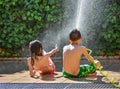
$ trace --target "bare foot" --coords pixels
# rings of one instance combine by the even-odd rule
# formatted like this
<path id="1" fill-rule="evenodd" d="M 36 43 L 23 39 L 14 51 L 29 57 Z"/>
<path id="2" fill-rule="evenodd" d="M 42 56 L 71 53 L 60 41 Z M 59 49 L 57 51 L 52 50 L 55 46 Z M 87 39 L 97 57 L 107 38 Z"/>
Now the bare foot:
<path id="1" fill-rule="evenodd" d="M 59 74 L 55 72 L 52 74 L 57 75 Z"/>
<path id="2" fill-rule="evenodd" d="M 97 77 L 97 72 L 90 74 L 87 75 L 87 77 Z"/>

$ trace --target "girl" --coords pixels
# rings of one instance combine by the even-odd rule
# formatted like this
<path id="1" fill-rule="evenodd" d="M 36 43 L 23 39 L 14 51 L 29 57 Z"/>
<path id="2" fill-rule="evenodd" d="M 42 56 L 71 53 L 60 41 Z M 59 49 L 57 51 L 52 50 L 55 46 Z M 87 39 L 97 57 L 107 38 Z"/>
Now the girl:
<path id="1" fill-rule="evenodd" d="M 38 71 L 39 71 L 40 74 L 49 74 L 47 73 L 51 74 L 54 74 L 55 69 L 55 65 L 54 64 L 50 58 L 50 56 L 51 56 L 57 52 L 58 50 L 57 46 L 52 50 L 50 52 L 46 53 L 43 49 L 41 42 L 37 40 L 33 40 L 35 41 L 31 41 L 29 45 L 29 46 L 31 53 L 31 57 L 28 58 L 27 61 L 29 69 L 30 75 L 32 77 L 34 77 L 37 70 Z"/>

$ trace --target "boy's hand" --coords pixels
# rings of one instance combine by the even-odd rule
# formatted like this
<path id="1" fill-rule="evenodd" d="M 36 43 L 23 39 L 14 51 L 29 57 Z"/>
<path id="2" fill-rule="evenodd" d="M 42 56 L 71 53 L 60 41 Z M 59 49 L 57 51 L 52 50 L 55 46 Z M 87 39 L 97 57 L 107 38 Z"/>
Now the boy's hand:
<path id="1" fill-rule="evenodd" d="M 101 65 L 101 64 L 98 60 L 96 60 L 94 61 L 98 69 Z"/>

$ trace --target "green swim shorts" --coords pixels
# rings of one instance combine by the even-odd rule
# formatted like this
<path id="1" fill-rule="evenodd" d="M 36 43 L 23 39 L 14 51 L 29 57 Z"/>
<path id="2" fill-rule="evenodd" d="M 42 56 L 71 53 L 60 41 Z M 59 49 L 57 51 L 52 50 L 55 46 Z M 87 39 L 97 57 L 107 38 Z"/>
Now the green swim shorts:
<path id="1" fill-rule="evenodd" d="M 96 68 L 94 64 L 83 64 L 85 65 L 80 65 L 80 72 L 79 72 L 77 76 L 76 74 L 76 76 L 68 73 L 64 71 L 64 68 L 62 72 L 63 72 L 63 76 L 69 78 L 73 78 L 73 77 L 77 78 L 82 77 L 86 77 L 88 74 L 93 73 L 95 72 L 97 68 Z"/>

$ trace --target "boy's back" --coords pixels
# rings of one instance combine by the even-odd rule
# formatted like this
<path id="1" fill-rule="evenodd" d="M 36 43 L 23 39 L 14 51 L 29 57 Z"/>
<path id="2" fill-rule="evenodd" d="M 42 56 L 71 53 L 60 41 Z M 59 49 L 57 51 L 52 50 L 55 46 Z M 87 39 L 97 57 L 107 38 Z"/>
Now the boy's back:
<path id="1" fill-rule="evenodd" d="M 64 71 L 66 71 L 68 73 L 75 75 L 77 75 L 80 70 L 80 61 L 82 53 L 82 46 L 77 45 L 73 45 L 72 44 L 65 46 L 63 49 L 63 65 Z"/>

